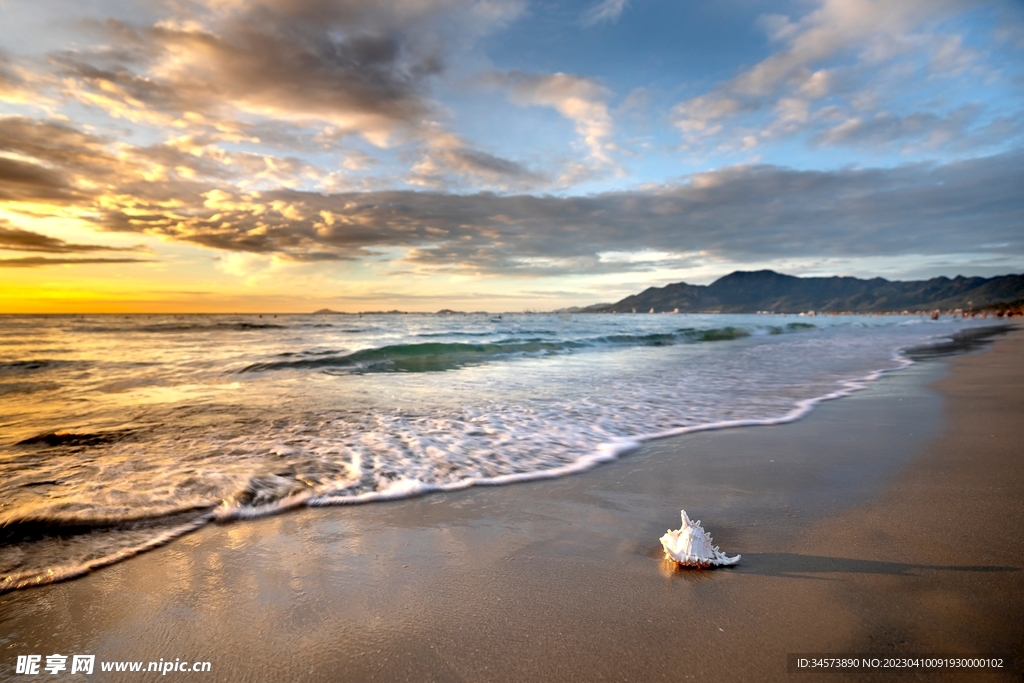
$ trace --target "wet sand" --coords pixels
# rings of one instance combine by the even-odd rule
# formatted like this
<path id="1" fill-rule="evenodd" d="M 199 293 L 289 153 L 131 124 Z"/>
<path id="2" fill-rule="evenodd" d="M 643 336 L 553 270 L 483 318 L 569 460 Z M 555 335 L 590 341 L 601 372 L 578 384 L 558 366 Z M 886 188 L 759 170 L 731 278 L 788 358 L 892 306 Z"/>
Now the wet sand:
<path id="1" fill-rule="evenodd" d="M 209 527 L 163 548 L 77 580 L 0 596 L 0 679 L 30 680 L 13 674 L 16 654 L 95 654 L 98 661 L 210 660 L 210 674 L 95 674 L 91 680 L 315 681 L 934 680 L 1021 681 L 1024 646 L 1024 332 L 1014 332 L 980 353 L 917 364 L 845 399 L 824 404 L 799 423 L 694 434 L 654 443 L 618 461 L 578 476 L 360 506 L 305 510 L 252 522 Z M 787 673 L 787 653 L 1012 654 L 1017 660 L 1003 673 L 914 671 L 842 674 Z M 739 567 L 714 571 L 681 571 L 662 560 L 658 537 L 679 522 L 680 506 L 705 525 L 726 552 L 744 554 Z"/>

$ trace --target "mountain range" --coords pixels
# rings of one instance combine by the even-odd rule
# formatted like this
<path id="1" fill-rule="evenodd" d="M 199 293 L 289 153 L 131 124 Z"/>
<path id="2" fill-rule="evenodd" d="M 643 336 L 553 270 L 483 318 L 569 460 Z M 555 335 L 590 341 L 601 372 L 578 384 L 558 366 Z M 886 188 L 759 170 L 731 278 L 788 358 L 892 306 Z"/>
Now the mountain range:
<path id="1" fill-rule="evenodd" d="M 637 312 L 681 312 L 753 313 L 757 312 L 794 313 L 808 311 L 831 312 L 859 312 L 920 311 L 979 308 L 1024 300 L 1024 274 L 987 278 L 958 276 L 954 278 L 938 277 L 923 281 L 890 281 L 882 278 L 862 279 L 851 277 L 797 277 L 766 270 L 733 272 L 708 285 L 692 285 L 682 282 L 647 289 L 613 304 L 599 304 L 578 310 L 582 312 L 622 313 Z"/>

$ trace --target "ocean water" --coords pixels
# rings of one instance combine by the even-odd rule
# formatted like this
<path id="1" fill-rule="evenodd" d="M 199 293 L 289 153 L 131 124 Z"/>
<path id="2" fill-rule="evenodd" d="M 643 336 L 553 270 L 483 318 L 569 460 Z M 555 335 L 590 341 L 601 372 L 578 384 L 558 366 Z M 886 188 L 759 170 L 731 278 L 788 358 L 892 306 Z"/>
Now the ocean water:
<path id="1" fill-rule="evenodd" d="M 371 502 L 444 490 L 566 475 L 624 456 L 645 440 L 702 429 L 797 420 L 820 401 L 845 395 L 882 374 L 911 363 L 902 350 L 941 341 L 982 321 L 927 320 L 917 317 L 808 317 L 765 315 L 409 315 L 153 316 L 3 316 L 0 327 L 0 592 L 69 578 L 149 549 L 211 522 L 236 522 L 297 507 Z"/>

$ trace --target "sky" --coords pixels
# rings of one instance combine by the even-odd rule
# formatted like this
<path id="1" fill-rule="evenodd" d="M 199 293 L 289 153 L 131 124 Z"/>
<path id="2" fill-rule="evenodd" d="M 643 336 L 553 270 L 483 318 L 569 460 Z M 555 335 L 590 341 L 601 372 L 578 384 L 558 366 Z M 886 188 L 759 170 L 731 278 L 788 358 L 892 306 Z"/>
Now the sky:
<path id="1" fill-rule="evenodd" d="M 799 276 L 849 275 L 903 280 L 1024 273 L 1024 4 L 1016 0 L 810 0 L 753 2 L 749 0 L 53 0 L 0 0 L 0 312 L 273 312 L 401 310 L 538 311 L 605 302 L 672 281 L 704 285 L 734 270 L 770 269 Z"/>

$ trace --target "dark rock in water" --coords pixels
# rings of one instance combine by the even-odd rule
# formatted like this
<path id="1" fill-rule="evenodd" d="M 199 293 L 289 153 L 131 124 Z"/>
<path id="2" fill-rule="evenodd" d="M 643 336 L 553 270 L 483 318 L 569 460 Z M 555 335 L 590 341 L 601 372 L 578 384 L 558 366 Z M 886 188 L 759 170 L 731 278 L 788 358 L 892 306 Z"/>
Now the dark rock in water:
<path id="1" fill-rule="evenodd" d="M 112 431 L 114 432 L 92 433 L 57 432 L 50 432 L 34 436 L 20 441 L 15 444 L 19 446 L 36 445 L 59 446 L 90 446 L 113 442 L 129 433 L 128 431 Z"/>

